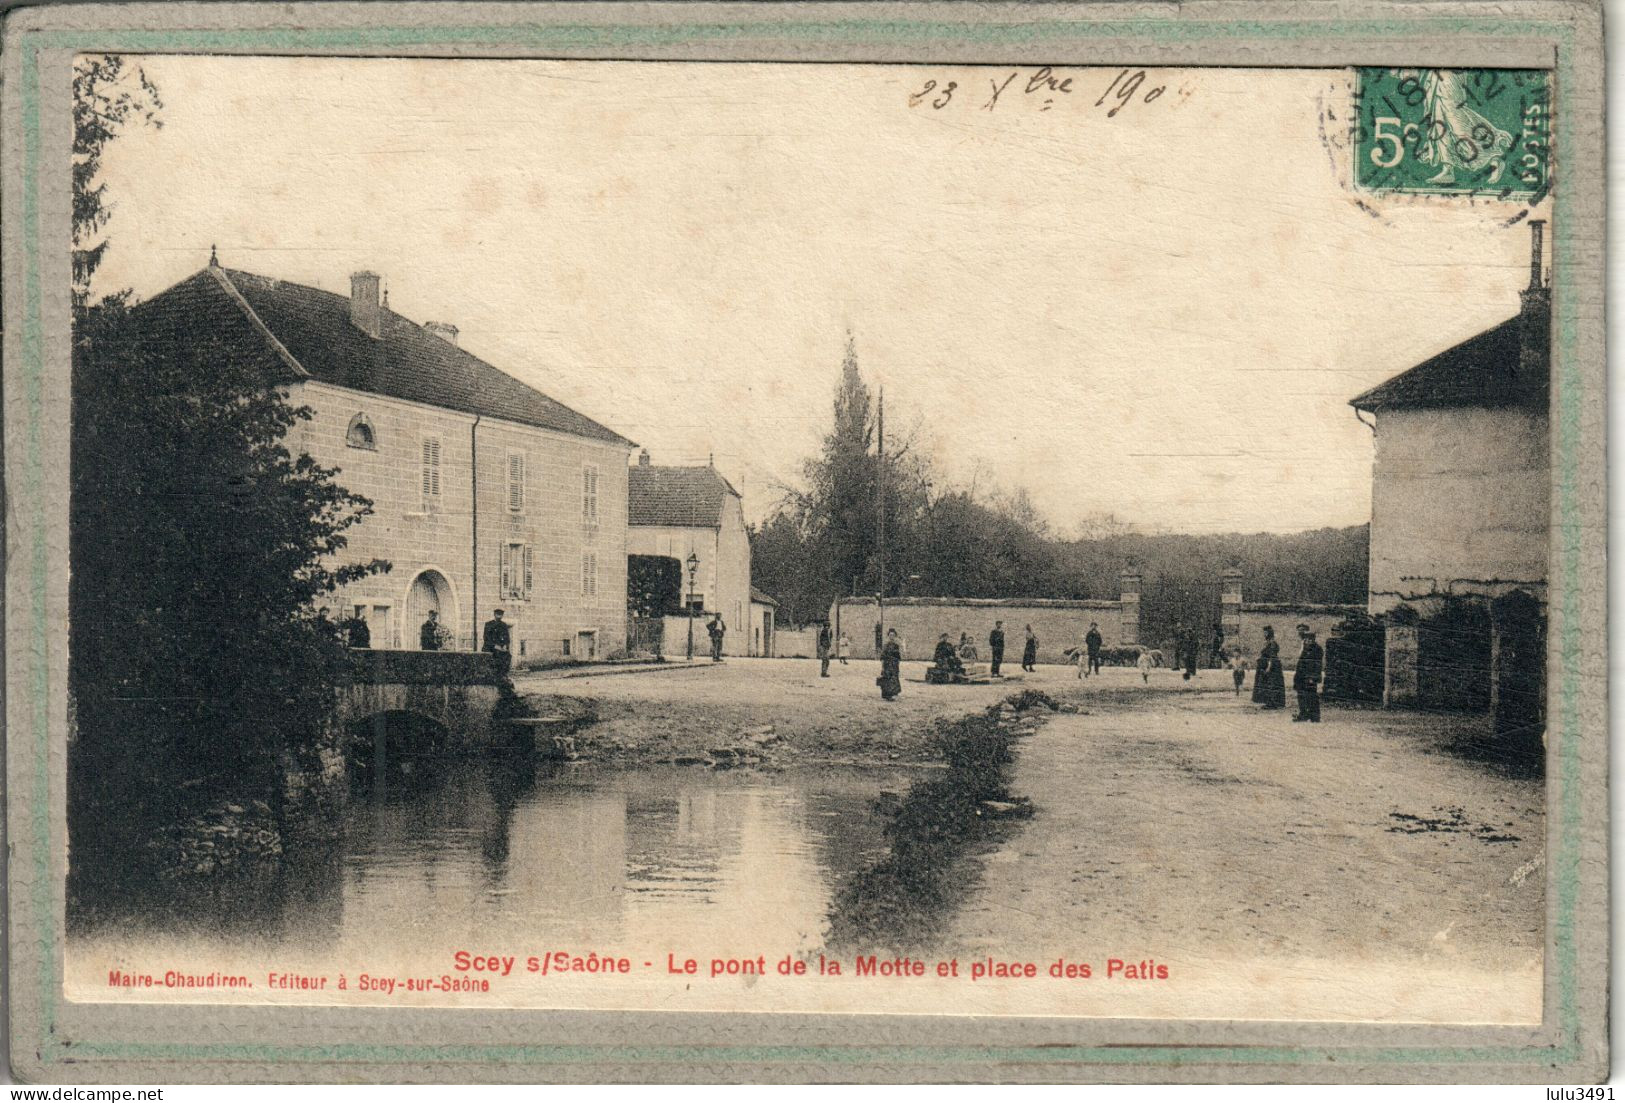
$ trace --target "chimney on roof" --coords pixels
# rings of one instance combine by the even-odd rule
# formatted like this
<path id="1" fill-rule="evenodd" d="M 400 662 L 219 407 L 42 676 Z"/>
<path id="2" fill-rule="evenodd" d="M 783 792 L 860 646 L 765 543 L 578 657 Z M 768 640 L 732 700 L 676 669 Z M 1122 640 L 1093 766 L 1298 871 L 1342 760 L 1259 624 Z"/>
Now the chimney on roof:
<path id="1" fill-rule="evenodd" d="M 1551 288 L 1543 274 L 1544 220 L 1532 220 L 1530 224 L 1531 238 L 1530 285 L 1520 293 L 1520 347 L 1516 382 L 1529 400 L 1544 400 L 1549 378 L 1551 311 Z"/>
<path id="2" fill-rule="evenodd" d="M 353 325 L 374 339 L 381 337 L 382 315 L 380 300 L 380 277 L 375 273 L 368 271 L 359 271 L 352 274 L 351 283 L 350 317 Z"/>
<path id="3" fill-rule="evenodd" d="M 1544 232 L 1545 222 L 1541 220 L 1532 220 L 1530 224 L 1531 236 L 1531 256 L 1530 265 L 1531 273 L 1529 290 L 1538 290 L 1544 286 L 1542 276 Z"/>
<path id="4" fill-rule="evenodd" d="M 426 321 L 423 325 L 424 329 L 454 346 L 458 346 L 458 327 L 452 324 L 432 321 Z"/>
<path id="5" fill-rule="evenodd" d="M 647 447 L 640 451 L 638 458 L 638 466 L 643 467 L 649 467 L 651 462 L 651 457 Z"/>

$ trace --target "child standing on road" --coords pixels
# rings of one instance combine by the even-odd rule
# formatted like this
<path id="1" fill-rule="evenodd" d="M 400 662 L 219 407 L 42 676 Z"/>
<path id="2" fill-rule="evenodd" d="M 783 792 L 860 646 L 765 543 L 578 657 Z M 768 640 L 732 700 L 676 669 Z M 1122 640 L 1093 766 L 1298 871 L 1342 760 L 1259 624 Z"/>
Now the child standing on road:
<path id="1" fill-rule="evenodd" d="M 1150 649 L 1142 649 L 1137 657 L 1136 665 L 1142 676 L 1142 682 L 1148 684 L 1150 671 L 1153 665 L 1153 658 Z"/>
<path id="2" fill-rule="evenodd" d="M 848 659 L 850 648 L 850 640 L 848 635 L 843 631 L 839 637 L 837 645 L 837 656 L 838 662 L 842 665 L 848 665 Z"/>
<path id="3" fill-rule="evenodd" d="M 1230 654 L 1228 665 L 1232 673 L 1235 695 L 1239 697 L 1249 664 L 1238 649 Z"/>

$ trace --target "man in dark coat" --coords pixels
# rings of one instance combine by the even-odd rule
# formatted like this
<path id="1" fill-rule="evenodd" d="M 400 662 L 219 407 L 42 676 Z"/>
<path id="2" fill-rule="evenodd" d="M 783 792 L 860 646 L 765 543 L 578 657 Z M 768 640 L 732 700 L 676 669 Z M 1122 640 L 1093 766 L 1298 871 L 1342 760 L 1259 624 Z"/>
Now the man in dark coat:
<path id="1" fill-rule="evenodd" d="M 1099 674 L 1101 670 L 1101 662 L 1100 657 L 1103 641 L 1097 622 L 1091 622 L 1085 640 L 1087 655 L 1086 675 L 1090 673 Z"/>
<path id="2" fill-rule="evenodd" d="M 423 651 L 436 651 L 441 649 L 443 631 L 438 620 L 438 610 L 430 609 L 420 629 L 420 646 Z"/>
<path id="3" fill-rule="evenodd" d="M 999 677 L 1005 644 L 1005 635 L 1002 625 L 1002 620 L 997 620 L 989 638 L 991 657 L 991 676 Z"/>
<path id="4" fill-rule="evenodd" d="M 484 624 L 482 635 L 482 650 L 495 656 L 500 674 L 506 675 L 511 667 L 511 628 L 503 619 L 504 609 L 498 608 L 493 610 L 493 617 Z"/>
<path id="5" fill-rule="evenodd" d="M 1323 670 L 1323 650 L 1316 640 L 1314 631 L 1307 625 L 1299 624 L 1298 633 L 1303 642 L 1294 673 L 1293 686 L 1298 698 L 1299 710 L 1294 722 L 1320 722 L 1319 684 Z"/>
<path id="6" fill-rule="evenodd" d="M 823 624 L 819 629 L 816 642 L 817 656 L 820 661 L 820 677 L 829 678 L 829 670 L 831 646 L 831 631 L 828 624 Z"/>
<path id="7" fill-rule="evenodd" d="M 1188 680 L 1196 675 L 1198 657 L 1199 639 L 1197 629 L 1193 626 L 1182 634 L 1180 644 L 1183 651 L 1184 665 L 1183 680 Z"/>
<path id="8" fill-rule="evenodd" d="M 711 640 L 713 662 L 721 662 L 726 626 L 719 614 L 715 614 L 707 627 L 707 631 Z"/>
<path id="9" fill-rule="evenodd" d="M 348 622 L 346 626 L 348 634 L 348 647 L 353 648 L 370 648 L 370 628 L 361 611 L 362 607 L 358 606 L 354 615 Z"/>

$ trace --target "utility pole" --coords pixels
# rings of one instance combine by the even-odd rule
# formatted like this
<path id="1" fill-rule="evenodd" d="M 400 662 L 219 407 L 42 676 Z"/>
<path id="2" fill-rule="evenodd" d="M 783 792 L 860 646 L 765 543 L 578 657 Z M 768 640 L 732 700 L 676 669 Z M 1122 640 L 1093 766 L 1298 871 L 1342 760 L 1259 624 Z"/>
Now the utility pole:
<path id="1" fill-rule="evenodd" d="M 884 638 L 884 598 L 886 583 L 885 502 L 886 469 L 884 423 L 884 388 L 881 384 L 879 391 L 877 426 L 878 450 L 877 491 L 877 555 L 878 565 L 877 616 L 881 629 L 880 636 Z"/>

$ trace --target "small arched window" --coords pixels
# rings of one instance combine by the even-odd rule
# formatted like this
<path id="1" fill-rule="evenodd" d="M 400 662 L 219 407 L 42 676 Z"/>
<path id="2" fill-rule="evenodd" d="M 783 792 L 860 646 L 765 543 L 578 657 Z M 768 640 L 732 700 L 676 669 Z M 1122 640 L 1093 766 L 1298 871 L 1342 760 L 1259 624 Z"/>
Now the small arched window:
<path id="1" fill-rule="evenodd" d="M 376 440 L 374 430 L 370 420 L 363 414 L 359 413 L 351 420 L 347 433 L 347 444 L 351 447 L 372 450 L 376 450 Z"/>

